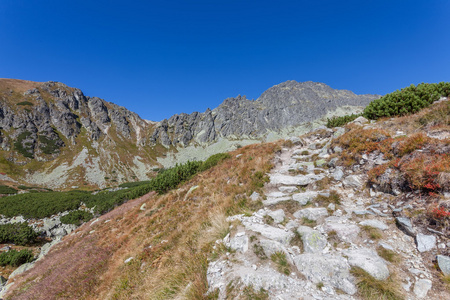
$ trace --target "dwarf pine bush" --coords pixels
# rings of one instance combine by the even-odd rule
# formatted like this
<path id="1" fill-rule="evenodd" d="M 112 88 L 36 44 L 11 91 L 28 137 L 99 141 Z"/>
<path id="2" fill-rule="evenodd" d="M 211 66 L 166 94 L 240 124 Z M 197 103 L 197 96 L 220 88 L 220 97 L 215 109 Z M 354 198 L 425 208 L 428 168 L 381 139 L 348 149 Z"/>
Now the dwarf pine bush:
<path id="1" fill-rule="evenodd" d="M 15 267 L 17 267 L 25 263 L 31 262 L 34 258 L 32 252 L 29 250 L 26 249 L 18 251 L 16 250 L 11 250 L 7 252 L 4 252 L 0 254 L 0 266 L 4 266 L 9 265 Z"/>
<path id="2" fill-rule="evenodd" d="M 13 243 L 19 245 L 26 245 L 34 242 L 38 235 L 32 228 L 25 223 L 15 223 L 13 224 L 8 224 L 0 225 L 0 243 Z"/>
<path id="3" fill-rule="evenodd" d="M 348 123 L 353 121 L 357 118 L 363 114 L 350 114 L 352 115 L 339 116 L 337 117 L 327 118 L 327 125 L 326 123 L 327 128 L 339 127 L 343 126 Z"/>
<path id="4" fill-rule="evenodd" d="M 399 91 L 398 90 L 373 101 L 366 107 L 363 113 L 364 117 L 371 119 L 377 119 L 383 117 L 387 117 L 400 116 L 414 113 L 430 105 L 441 97 L 446 97 L 450 96 L 450 81 L 430 84 L 426 83 L 422 83 L 416 86 L 412 84 L 411 86 L 404 88 Z"/>

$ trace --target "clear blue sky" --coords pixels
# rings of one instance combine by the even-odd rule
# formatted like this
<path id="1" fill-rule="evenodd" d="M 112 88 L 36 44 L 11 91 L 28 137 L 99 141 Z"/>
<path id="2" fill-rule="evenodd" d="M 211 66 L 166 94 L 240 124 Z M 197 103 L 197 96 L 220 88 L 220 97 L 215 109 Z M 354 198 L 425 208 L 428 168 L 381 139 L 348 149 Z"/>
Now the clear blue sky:
<path id="1" fill-rule="evenodd" d="M 287 80 L 324 82 L 334 88 L 351 90 L 358 94 L 367 93 L 385 94 L 413 83 L 450 81 L 450 1 L 442 0 L 417 1 L 411 0 L 324 1 L 318 0 L 301 1 L 199 0 L 172 1 L 60 0 L 0 0 L 0 77 L 42 81 L 59 81 L 81 89 L 86 95 L 99 97 L 126 107 L 147 119 L 158 121 L 177 113 L 199 111 L 218 106 L 225 98 L 241 95 L 256 99 L 269 87 Z"/>

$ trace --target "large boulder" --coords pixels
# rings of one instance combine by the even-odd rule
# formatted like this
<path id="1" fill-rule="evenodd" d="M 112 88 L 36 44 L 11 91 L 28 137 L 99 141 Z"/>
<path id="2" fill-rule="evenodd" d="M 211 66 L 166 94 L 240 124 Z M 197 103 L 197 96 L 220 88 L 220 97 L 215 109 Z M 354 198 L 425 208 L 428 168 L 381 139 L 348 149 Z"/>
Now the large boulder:
<path id="1" fill-rule="evenodd" d="M 328 212 L 326 208 L 320 207 L 316 208 L 306 208 L 298 211 L 294 213 L 294 217 L 298 219 L 306 218 L 306 219 L 314 221 L 318 221 L 321 218 L 328 216 Z"/>
<path id="2" fill-rule="evenodd" d="M 321 253 L 324 248 L 325 248 L 327 244 L 327 240 L 325 236 L 324 236 L 318 231 L 306 226 L 300 226 L 297 230 L 297 231 L 300 235 L 302 240 L 304 251 L 306 253 Z"/>
<path id="3" fill-rule="evenodd" d="M 388 268 L 384 260 L 374 251 L 370 249 L 366 248 L 361 248 L 359 249 L 349 250 L 343 251 L 344 255 L 348 256 L 348 261 L 351 266 L 359 267 L 365 271 L 374 278 L 378 280 L 384 280 L 388 278 L 390 273 Z"/>
<path id="4" fill-rule="evenodd" d="M 294 262 L 297 269 L 301 273 L 309 280 L 317 284 L 321 282 L 333 286 L 333 287 L 351 295 L 355 294 L 357 290 L 355 286 L 352 282 L 352 277 L 350 274 L 350 268 L 345 258 L 338 255 L 326 255 L 314 253 L 308 253 L 299 255 L 294 258 Z"/>

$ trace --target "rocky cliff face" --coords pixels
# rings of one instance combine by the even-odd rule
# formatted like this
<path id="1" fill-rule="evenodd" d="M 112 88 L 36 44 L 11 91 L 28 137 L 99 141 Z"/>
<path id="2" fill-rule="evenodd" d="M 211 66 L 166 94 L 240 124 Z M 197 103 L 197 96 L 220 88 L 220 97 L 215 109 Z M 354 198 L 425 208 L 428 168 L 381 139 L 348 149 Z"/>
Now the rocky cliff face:
<path id="1" fill-rule="evenodd" d="M 379 97 L 375 95 L 357 95 L 347 90 L 335 90 L 322 83 L 287 81 L 271 88 L 266 91 L 256 100 L 249 100 L 245 97 L 227 98 L 218 108 L 201 113 L 195 112 L 189 115 L 185 114 L 174 115 L 170 119 L 162 121 L 152 134 L 151 143 L 160 143 L 164 145 L 185 146 L 192 142 L 200 144 L 210 143 L 216 141 L 218 137 L 261 137 L 271 131 L 278 132 L 286 128 L 298 126 L 303 123 L 313 121 L 342 106 L 364 106 Z"/>
<path id="2" fill-rule="evenodd" d="M 265 91 L 257 100 L 249 100 L 244 97 L 228 98 L 217 108 L 200 113 L 179 114 L 155 124 L 150 124 L 126 109 L 96 97 L 85 96 L 79 89 L 69 87 L 59 82 L 41 83 L 0 78 L 0 171 L 14 170 L 15 178 L 34 184 L 47 184 L 53 187 L 87 185 L 104 187 L 117 182 L 148 179 L 154 167 L 171 165 L 179 156 L 167 162 L 160 158 L 171 149 L 193 146 L 198 149 L 188 150 L 190 154 L 221 139 L 230 140 L 248 139 L 253 140 L 264 137 L 271 132 L 275 133 L 313 121 L 340 107 L 347 106 L 364 106 L 378 96 L 372 95 L 356 95 L 349 91 L 333 89 L 323 83 L 286 81 Z M 213 152 L 229 151 L 228 146 L 218 147 Z M 198 155 L 187 159 L 200 159 L 211 151 L 203 155 Z"/>
<path id="3" fill-rule="evenodd" d="M 0 125 L 3 132 L 8 133 L 7 137 L 2 139 L 2 148 L 9 151 L 14 143 L 17 150 L 26 157 L 33 158 L 42 154 L 58 154 L 60 148 L 64 146 L 66 142 L 75 143 L 83 128 L 87 131 L 91 140 L 96 141 L 108 133 L 110 128 L 114 127 L 116 133 L 124 138 L 132 140 L 138 144 L 142 139 L 139 133 L 145 131 L 147 124 L 136 114 L 116 105 L 95 97 L 87 97 L 78 89 L 70 88 L 62 83 L 54 82 L 46 82 L 21 94 L 14 90 L 4 91 L 0 98 Z"/>

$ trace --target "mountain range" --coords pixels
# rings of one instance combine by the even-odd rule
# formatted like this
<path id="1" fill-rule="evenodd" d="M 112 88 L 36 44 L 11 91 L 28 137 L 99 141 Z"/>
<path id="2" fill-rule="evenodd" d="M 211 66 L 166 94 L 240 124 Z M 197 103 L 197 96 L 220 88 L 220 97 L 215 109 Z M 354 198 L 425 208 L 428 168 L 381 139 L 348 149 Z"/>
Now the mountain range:
<path id="1" fill-rule="evenodd" d="M 243 96 L 225 99 L 217 108 L 189 114 L 181 113 L 159 122 L 147 121 L 125 108 L 99 98 L 86 96 L 80 89 L 69 87 L 63 83 L 50 81 L 45 83 L 11 79 L 0 79 L 0 180 L 7 180 L 21 184 L 40 185 L 58 189 L 77 188 L 102 188 L 128 181 L 146 180 L 153 176 L 158 169 L 171 166 L 179 162 L 203 159 L 214 153 L 231 150 L 252 143 L 273 140 L 301 133 L 320 124 L 320 120 L 335 114 L 347 114 L 357 111 L 379 96 L 375 95 L 356 95 L 350 91 L 333 89 L 322 83 L 288 81 L 271 87 L 255 100 L 250 100 Z"/>

